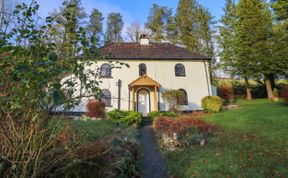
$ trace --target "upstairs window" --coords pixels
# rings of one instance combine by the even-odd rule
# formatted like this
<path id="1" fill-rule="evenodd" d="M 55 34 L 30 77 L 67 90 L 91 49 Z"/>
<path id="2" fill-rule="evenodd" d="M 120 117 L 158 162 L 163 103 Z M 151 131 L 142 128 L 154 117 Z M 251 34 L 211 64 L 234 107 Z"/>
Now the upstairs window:
<path id="1" fill-rule="evenodd" d="M 139 76 L 141 76 L 147 74 L 147 72 L 146 65 L 143 63 L 142 62 L 139 66 Z"/>
<path id="2" fill-rule="evenodd" d="M 177 90 L 181 93 L 180 94 L 177 98 L 177 104 L 180 105 L 188 105 L 188 99 L 186 90 L 182 89 Z"/>
<path id="3" fill-rule="evenodd" d="M 111 66 L 109 64 L 105 63 L 106 64 L 101 65 L 100 70 L 100 76 L 103 77 L 111 77 Z"/>
<path id="4" fill-rule="evenodd" d="M 103 91 L 102 89 L 101 100 L 104 104 L 105 102 L 105 105 L 106 107 L 111 106 L 111 92 L 109 90 L 105 89 Z"/>
<path id="5" fill-rule="evenodd" d="M 175 67 L 175 76 L 186 76 L 185 72 L 185 68 L 184 65 L 179 63 L 180 64 L 176 64 Z"/>

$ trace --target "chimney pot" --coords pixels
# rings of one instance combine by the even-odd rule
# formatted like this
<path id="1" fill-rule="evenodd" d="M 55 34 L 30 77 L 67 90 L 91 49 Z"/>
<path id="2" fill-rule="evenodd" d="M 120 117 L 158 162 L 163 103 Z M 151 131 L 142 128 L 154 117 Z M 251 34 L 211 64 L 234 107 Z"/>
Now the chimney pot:
<path id="1" fill-rule="evenodd" d="M 141 34 L 140 37 L 140 45 L 149 45 L 149 39 L 147 34 Z"/>

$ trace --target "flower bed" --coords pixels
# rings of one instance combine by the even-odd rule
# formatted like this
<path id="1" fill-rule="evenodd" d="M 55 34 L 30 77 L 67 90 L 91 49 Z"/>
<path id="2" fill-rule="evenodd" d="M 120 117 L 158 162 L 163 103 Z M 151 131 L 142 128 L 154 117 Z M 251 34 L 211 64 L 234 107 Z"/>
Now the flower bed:
<path id="1" fill-rule="evenodd" d="M 174 118 L 166 117 L 161 117 L 156 120 L 153 121 L 153 127 L 155 131 L 157 137 L 162 139 L 160 139 L 160 143 L 162 148 L 169 147 L 179 147 L 188 146 L 194 144 L 199 144 L 203 145 L 207 141 L 207 137 L 211 134 L 217 130 L 217 126 L 209 123 L 203 120 L 198 116 L 196 116 L 190 115 L 190 116 Z"/>

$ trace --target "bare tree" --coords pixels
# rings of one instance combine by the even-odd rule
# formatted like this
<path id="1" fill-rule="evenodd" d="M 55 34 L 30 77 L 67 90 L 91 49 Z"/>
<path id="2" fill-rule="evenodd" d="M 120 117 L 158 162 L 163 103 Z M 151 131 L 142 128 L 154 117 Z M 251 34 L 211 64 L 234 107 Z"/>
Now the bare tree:
<path id="1" fill-rule="evenodd" d="M 143 32 L 143 30 L 141 28 L 141 24 L 138 22 L 132 22 L 130 26 L 128 28 L 127 26 L 126 32 L 128 40 L 129 41 L 135 42 L 139 42 L 141 32 L 142 34 Z"/>

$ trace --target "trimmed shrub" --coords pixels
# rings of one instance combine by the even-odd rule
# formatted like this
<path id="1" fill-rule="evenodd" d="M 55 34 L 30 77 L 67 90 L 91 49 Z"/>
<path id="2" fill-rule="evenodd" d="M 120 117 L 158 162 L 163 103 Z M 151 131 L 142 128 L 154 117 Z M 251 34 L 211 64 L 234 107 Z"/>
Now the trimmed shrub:
<path id="1" fill-rule="evenodd" d="M 127 111 L 114 110 L 107 113 L 108 117 L 108 119 L 112 121 L 113 123 L 118 124 L 132 125 L 135 124 L 140 125 L 142 121 L 142 114 L 140 112 L 128 111 Z"/>
<path id="2" fill-rule="evenodd" d="M 207 96 L 203 98 L 202 97 L 201 104 L 201 105 L 204 110 L 205 111 L 209 113 L 216 113 L 222 111 L 223 107 L 223 101 L 220 97 L 216 96 Z"/>
<path id="3" fill-rule="evenodd" d="M 220 86 L 218 90 L 218 93 L 219 97 L 220 97 L 227 103 L 231 102 L 233 100 L 234 96 L 234 94 L 232 84 L 224 84 Z"/>
<path id="4" fill-rule="evenodd" d="M 97 101 L 93 99 L 89 99 L 86 105 L 87 110 L 86 115 L 90 117 L 100 118 L 104 118 L 105 116 L 105 103 L 101 102 L 102 101 Z"/>

